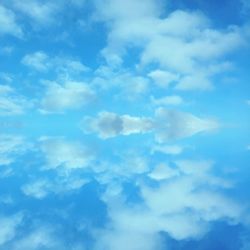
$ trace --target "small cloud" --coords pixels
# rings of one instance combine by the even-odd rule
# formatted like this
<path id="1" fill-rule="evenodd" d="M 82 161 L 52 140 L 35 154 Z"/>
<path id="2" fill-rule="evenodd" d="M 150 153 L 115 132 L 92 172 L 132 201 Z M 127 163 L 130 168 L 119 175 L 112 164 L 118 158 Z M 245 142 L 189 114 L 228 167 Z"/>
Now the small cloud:
<path id="1" fill-rule="evenodd" d="M 33 105 L 32 101 L 30 101 L 26 100 L 23 96 L 19 95 L 13 88 L 7 85 L 0 85 L 0 116 L 4 116 L 19 115 L 24 114 L 28 108 L 29 108 Z"/>
<path id="2" fill-rule="evenodd" d="M 213 86 L 211 82 L 208 78 L 208 76 L 206 76 L 198 74 L 193 74 L 195 75 L 188 75 L 180 79 L 180 80 L 176 86 L 174 87 L 178 90 L 188 91 L 189 90 L 200 90 L 202 91 L 209 90 L 213 89 Z"/>
<path id="3" fill-rule="evenodd" d="M 155 121 L 156 140 L 161 143 L 171 140 L 179 139 L 192 136 L 196 134 L 201 132 L 205 132 L 213 130 L 218 129 L 219 125 L 216 121 L 209 119 L 202 119 L 197 117 L 192 114 L 173 110 L 169 110 L 162 108 L 157 108 L 155 116 L 156 116 Z"/>
<path id="4" fill-rule="evenodd" d="M 67 81 L 62 84 L 56 82 L 46 81 L 46 88 L 45 93 L 41 101 L 41 107 L 40 111 L 45 114 L 54 113 L 62 113 L 68 110 L 78 109 L 86 105 L 95 99 L 95 94 L 93 90 L 86 84 L 82 82 L 71 81 Z"/>
<path id="5" fill-rule="evenodd" d="M 1 22 L 0 29 L 0 36 L 3 35 L 11 35 L 16 37 L 21 38 L 23 37 L 23 33 L 22 29 L 18 24 L 16 20 L 16 17 L 13 11 L 7 8 L 0 4 L 0 24 Z"/>
<path id="6" fill-rule="evenodd" d="M 156 70 L 151 72 L 147 75 L 153 80 L 156 85 L 162 88 L 168 88 L 170 84 L 175 82 L 179 80 L 179 75 L 175 74 L 165 71 L 160 70 Z"/>
<path id="7" fill-rule="evenodd" d="M 52 70 L 60 74 L 65 74 L 67 75 L 85 72 L 89 70 L 89 68 L 84 65 L 79 61 L 71 58 L 63 57 L 52 57 L 46 54 L 45 52 L 41 51 L 36 51 L 38 52 L 31 53 L 24 56 L 21 61 L 25 66 L 32 68 L 35 70 L 42 72 L 46 72 Z"/>
<path id="8" fill-rule="evenodd" d="M 148 174 L 149 177 L 153 179 L 158 181 L 172 178 L 179 175 L 179 172 L 177 170 L 170 167 L 165 164 L 158 164 L 153 170 L 153 171 Z"/>
<path id="9" fill-rule="evenodd" d="M 33 25 L 34 24 L 41 26 L 46 26 L 51 24 L 55 22 L 56 20 L 56 16 L 61 8 L 61 6 L 53 2 L 49 1 L 42 1 L 42 2 L 38 0 L 25 0 L 21 1 L 15 0 L 13 2 L 13 7 L 18 11 L 22 13 L 26 16 L 31 19 Z"/>
<path id="10" fill-rule="evenodd" d="M 180 96 L 174 95 L 170 96 L 166 96 L 161 98 L 157 98 L 151 97 L 151 101 L 153 105 L 158 106 L 168 106 L 172 105 L 175 106 L 183 104 L 184 101 L 183 100 Z"/>
<path id="11" fill-rule="evenodd" d="M 154 145 L 151 150 L 151 154 L 152 153 L 158 152 L 171 155 L 177 155 L 182 153 L 183 151 L 183 147 L 176 145 L 165 145 L 157 144 L 159 145 Z"/>
<path id="12" fill-rule="evenodd" d="M 75 169 L 84 168 L 88 166 L 93 159 L 94 155 L 92 151 L 87 147 L 80 143 L 67 141 L 63 139 L 58 138 L 49 138 L 41 140 L 41 149 L 45 156 L 46 162 L 45 169 L 63 169 L 69 171 Z"/>
<path id="13" fill-rule="evenodd" d="M 16 215 L 6 217 L 2 215 L 0 215 L 0 222 L 3 226 L 0 231 L 0 246 L 1 246 L 10 241 L 15 237 L 17 232 L 16 232 L 18 228 L 22 222 L 23 218 L 23 215 L 19 213 L 20 214 L 14 214 Z"/>
<path id="14" fill-rule="evenodd" d="M 32 54 L 28 54 L 23 57 L 22 62 L 25 65 L 35 69 L 35 70 L 40 71 L 47 71 L 51 66 L 50 64 L 48 55 L 43 52 L 39 51 Z"/>
<path id="15" fill-rule="evenodd" d="M 136 133 L 146 133 L 152 131 L 152 120 L 148 118 L 140 117 L 134 117 L 127 115 L 119 115 L 114 113 L 106 112 L 102 112 L 98 114 L 97 118 L 85 117 L 81 123 L 81 127 L 84 132 L 91 133 L 97 133 L 100 137 L 104 139 L 113 137 L 121 135 L 128 135 Z"/>

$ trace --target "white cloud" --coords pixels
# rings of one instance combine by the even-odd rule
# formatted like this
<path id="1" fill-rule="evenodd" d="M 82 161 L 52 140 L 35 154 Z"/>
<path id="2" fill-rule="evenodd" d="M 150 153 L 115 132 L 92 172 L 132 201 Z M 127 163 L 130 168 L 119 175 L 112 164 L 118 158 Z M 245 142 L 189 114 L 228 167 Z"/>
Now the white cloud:
<path id="1" fill-rule="evenodd" d="M 22 186 L 21 189 L 22 191 L 25 195 L 33 197 L 37 199 L 42 199 L 52 193 L 57 194 L 63 193 L 79 189 L 85 185 L 88 181 L 88 180 L 81 178 L 77 178 L 69 177 L 65 178 L 61 177 L 58 180 L 38 179 L 32 182 L 30 182 Z"/>
<path id="2" fill-rule="evenodd" d="M 126 70 L 115 70 L 109 67 L 105 66 L 100 66 L 95 72 L 95 76 L 92 81 L 92 84 L 98 88 L 100 88 L 103 90 L 107 90 L 111 89 L 117 91 L 116 98 L 130 100 L 128 101 L 133 101 L 138 100 L 139 97 L 144 95 L 144 94 L 148 93 L 149 85 L 149 79 L 139 74 Z"/>
<path id="3" fill-rule="evenodd" d="M 142 202 L 134 204 L 126 203 L 121 194 L 111 193 L 103 198 L 107 205 L 110 222 L 106 229 L 102 230 L 97 236 L 97 250 L 101 249 L 100 246 L 105 246 L 110 249 L 115 249 L 120 245 L 124 245 L 125 239 L 132 238 L 132 240 L 126 243 L 126 249 L 146 249 L 150 250 L 157 249 L 161 249 L 161 245 L 160 232 L 165 232 L 172 238 L 176 240 L 198 239 L 208 232 L 210 224 L 221 219 L 235 224 L 244 222 L 244 214 L 245 208 L 225 195 L 222 190 L 225 186 L 225 180 L 221 180 L 211 174 L 211 170 L 214 162 L 209 161 L 181 160 L 174 163 L 170 167 L 165 164 L 158 165 L 149 175 L 157 184 L 152 186 L 145 182 L 137 182 L 137 187 L 142 195 Z M 133 223 L 129 220 L 133 217 Z"/>
<path id="4" fill-rule="evenodd" d="M 16 16 L 15 16 L 14 12 L 0 4 L 0 24 L 1 22 L 0 29 L 0 35 L 11 35 L 15 36 L 19 38 L 22 38 L 23 34 L 22 28 L 19 26 L 16 20 Z"/>
<path id="5" fill-rule="evenodd" d="M 6 135 L 0 135 L 0 165 L 9 165 L 13 162 L 15 161 L 17 156 L 23 153 L 27 150 L 28 146 L 27 142 L 25 140 L 22 136 Z"/>
<path id="6" fill-rule="evenodd" d="M 152 120 L 148 118 L 140 117 L 134 117 L 127 115 L 119 115 L 114 113 L 108 112 L 102 112 L 98 114 L 97 118 L 93 118 L 87 117 L 84 118 L 81 123 L 81 127 L 84 132 L 97 133 L 100 137 L 104 139 L 121 135 L 128 135 L 136 133 L 146 133 L 152 131 Z"/>
<path id="7" fill-rule="evenodd" d="M 179 175 L 178 171 L 175 170 L 177 169 L 174 169 L 165 164 L 161 164 L 157 165 L 148 175 L 150 178 L 160 181 L 158 180 L 161 180 L 167 179 L 175 177 Z"/>
<path id="8" fill-rule="evenodd" d="M 134 117 L 127 115 L 119 115 L 114 113 L 106 112 L 100 112 L 96 118 L 86 117 L 82 120 L 81 125 L 82 130 L 86 133 L 97 133 L 99 137 L 104 139 L 121 135 L 128 135 L 136 133 L 147 133 L 154 132 L 156 139 L 160 143 L 175 139 L 178 139 L 192 136 L 198 133 L 212 130 L 217 129 L 219 125 L 216 121 L 208 119 L 202 119 L 195 116 L 191 114 L 162 108 L 158 108 L 155 113 L 155 118 L 138 117 Z"/>
<path id="9" fill-rule="evenodd" d="M 64 250 L 67 248 L 65 243 L 63 239 L 58 235 L 55 228 L 54 228 L 50 225 L 39 225 L 35 227 L 34 226 L 32 231 L 23 235 L 12 242 L 11 247 L 11 249 L 16 250 L 24 249 L 28 250 L 41 249 L 60 249 Z M 74 249 L 73 245 L 71 249 Z"/>
<path id="10" fill-rule="evenodd" d="M 47 81 L 44 82 L 47 86 L 45 94 L 41 101 L 41 112 L 46 113 L 62 113 L 67 110 L 78 109 L 86 105 L 91 102 L 95 98 L 95 94 L 92 90 L 86 83 L 73 81 L 67 81 L 63 83 L 65 84 L 60 84 L 56 82 Z"/>
<path id="11" fill-rule="evenodd" d="M 139 66 L 155 65 L 158 69 L 148 74 L 154 79 L 157 84 L 162 87 L 166 87 L 172 82 L 176 82 L 181 75 L 184 79 L 192 76 L 192 82 L 186 80 L 181 83 L 178 88 L 185 90 L 195 89 L 206 90 L 211 88 L 212 84 L 209 80 L 211 76 L 222 70 L 218 68 L 216 72 L 209 72 L 208 66 L 215 65 L 223 61 L 223 56 L 240 47 L 244 42 L 244 38 L 243 33 L 239 27 L 231 26 L 222 30 L 218 30 L 213 28 L 209 20 L 200 12 L 196 12 L 177 10 L 162 18 L 159 1 L 147 0 L 146 2 L 132 1 L 110 0 L 104 1 L 96 1 L 96 14 L 100 20 L 106 22 L 109 31 L 107 45 L 102 52 L 108 63 L 112 65 L 121 64 L 123 59 L 130 48 L 138 48 L 139 53 L 139 57 L 135 63 L 139 62 Z M 204 72 L 201 78 L 200 72 Z"/>
<path id="12" fill-rule="evenodd" d="M 45 138 L 41 140 L 41 149 L 44 154 L 47 163 L 46 164 L 45 168 L 50 169 L 58 169 L 62 168 L 66 170 L 70 170 L 88 167 L 90 163 L 94 157 L 93 152 L 85 146 L 80 143 L 67 141 L 63 139 L 57 138 Z"/>
<path id="13" fill-rule="evenodd" d="M 45 72 L 51 70 L 55 71 L 60 74 L 64 73 L 64 74 L 68 75 L 72 73 L 80 73 L 84 72 L 88 70 L 88 68 L 79 61 L 71 58 L 63 57 L 54 57 L 50 56 L 44 52 L 42 51 L 36 51 L 36 52 L 25 55 L 22 59 L 22 63 L 25 65 L 38 71 Z"/>
<path id="14" fill-rule="evenodd" d="M 201 74 L 194 74 L 192 75 L 188 75 L 180 79 L 180 80 L 176 86 L 175 88 L 178 90 L 184 90 L 182 91 L 189 90 L 210 90 L 213 88 L 213 84 L 212 83 L 207 76 L 205 76 Z"/>
<path id="15" fill-rule="evenodd" d="M 183 101 L 182 97 L 181 97 L 177 95 L 173 95 L 171 96 L 165 96 L 161 98 L 159 98 L 151 97 L 151 101 L 153 105 L 158 106 L 167 106 L 171 105 L 175 106 L 183 104 L 184 101 Z"/>
<path id="16" fill-rule="evenodd" d="M 32 101 L 27 101 L 24 97 L 20 95 L 11 87 L 7 85 L 0 85 L 0 116 L 19 115 L 23 114 L 31 105 L 32 107 Z"/>
<path id="17" fill-rule="evenodd" d="M 158 145 L 154 145 L 151 150 L 151 153 L 160 152 L 166 154 L 173 155 L 177 155 L 182 153 L 183 151 L 183 147 L 176 145 L 168 145 L 156 144 Z"/>
<path id="18" fill-rule="evenodd" d="M 0 246 L 13 239 L 16 235 L 16 231 L 18 227 L 22 222 L 23 218 L 23 215 L 21 214 L 16 214 L 16 215 L 5 217 L 7 216 L 4 216 L 0 215 L 0 221 L 1 225 L 0 232 Z"/>
<path id="19" fill-rule="evenodd" d="M 44 52 L 40 51 L 39 51 L 32 54 L 25 55 L 22 60 L 22 63 L 35 69 L 39 71 L 47 71 L 50 66 L 49 61 L 48 62 L 49 58 Z"/>
<path id="20" fill-rule="evenodd" d="M 161 142 L 188 137 L 190 137 L 196 134 L 201 132 L 205 132 L 217 129 L 219 126 L 218 122 L 210 119 L 202 119 L 195 116 L 191 114 L 178 111 L 163 109 L 165 108 L 157 108 L 155 116 L 156 116 L 155 121 L 156 141 Z"/>
<path id="21" fill-rule="evenodd" d="M 164 88 L 168 88 L 170 84 L 179 80 L 180 76 L 166 71 L 158 70 L 156 70 L 151 72 L 147 75 L 153 79 L 154 83 L 160 87 Z"/>
<path id="22" fill-rule="evenodd" d="M 29 0 L 17 1 L 19 0 L 14 0 L 13 3 L 13 7 L 20 12 L 24 14 L 37 24 L 42 26 L 51 24 L 55 22 L 56 20 L 56 13 L 57 15 L 59 10 L 60 5 L 59 5 L 54 2 L 47 1 Z"/>

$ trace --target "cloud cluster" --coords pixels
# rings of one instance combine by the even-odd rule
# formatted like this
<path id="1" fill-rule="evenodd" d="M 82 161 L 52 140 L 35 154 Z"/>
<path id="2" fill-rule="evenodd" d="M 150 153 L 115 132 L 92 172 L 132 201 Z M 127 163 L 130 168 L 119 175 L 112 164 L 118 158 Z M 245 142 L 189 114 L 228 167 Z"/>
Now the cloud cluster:
<path id="1" fill-rule="evenodd" d="M 52 70 L 62 74 L 63 73 L 80 73 L 85 72 L 89 69 L 79 61 L 71 58 L 63 57 L 57 57 L 59 56 L 54 57 L 50 56 L 44 52 L 42 51 L 36 51 L 36 52 L 28 54 L 27 54 L 23 57 L 21 62 L 25 65 L 31 68 L 40 72 L 46 72 L 50 70 Z"/>
<path id="2" fill-rule="evenodd" d="M 0 29 L 0 35 L 11 35 L 20 38 L 22 38 L 23 34 L 22 28 L 21 28 L 16 19 L 16 17 L 15 13 L 11 10 L 0 4 L 0 24 L 1 22 Z"/>
<path id="3" fill-rule="evenodd" d="M 10 216 L 6 216 L 0 215 L 0 222 L 2 226 L 1 225 L 0 234 L 0 247 L 9 241 L 11 241 L 16 235 L 16 231 L 22 222 L 23 218 L 23 215 L 21 214 L 17 214 Z"/>
<path id="4" fill-rule="evenodd" d="M 222 66 L 225 60 L 223 59 L 226 54 L 241 46 L 244 42 L 244 37 L 239 27 L 233 26 L 227 28 L 223 30 L 218 30 L 212 27 L 210 20 L 200 12 L 196 12 L 177 10 L 165 16 L 161 9 L 162 1 L 148 0 L 142 3 L 138 0 L 134 1 L 111 0 L 101 1 L 96 0 L 96 11 L 97 19 L 103 21 L 107 24 L 108 30 L 107 46 L 102 52 L 107 61 L 111 65 L 120 65 L 125 57 L 127 50 L 136 48 L 140 51 L 138 61 L 139 65 L 143 67 L 148 65 L 157 66 L 157 68 L 148 74 L 155 82 L 159 87 L 166 87 L 175 82 L 177 90 L 208 90 L 212 88 L 211 76 L 221 71 L 228 70 Z M 214 70 L 209 70 L 212 64 Z"/>
<path id="5" fill-rule="evenodd" d="M 88 167 L 90 162 L 93 160 L 94 156 L 92 151 L 87 147 L 81 143 L 68 141 L 61 138 L 41 138 L 41 150 L 45 157 L 46 161 L 45 169 L 58 169 L 62 168 L 68 171 L 75 169 L 84 168 Z"/>
<path id="6" fill-rule="evenodd" d="M 132 250 L 141 248 L 149 250 L 158 249 L 163 249 L 163 244 L 160 236 L 160 232 L 165 232 L 172 238 L 177 240 L 194 239 L 198 239 L 206 233 L 209 229 L 210 223 L 222 219 L 235 224 L 243 222 L 244 214 L 244 209 L 241 205 L 227 197 L 223 192 L 223 189 L 228 187 L 228 183 L 224 180 L 214 176 L 210 173 L 214 162 L 208 161 L 181 160 L 173 162 L 170 167 L 163 163 L 155 167 L 148 176 L 158 184 L 153 186 L 146 182 L 137 182 L 140 192 L 142 201 L 133 205 L 126 202 L 121 193 L 106 193 L 103 198 L 108 206 L 108 210 L 111 221 L 107 228 L 99 232 L 96 249 L 100 250 L 102 245 L 111 250 L 115 250 L 118 246 L 122 246 L 126 245 L 126 249 Z M 125 244 L 128 238 L 132 240 Z M 131 218 L 133 218 L 133 223 L 130 222 Z"/>
<path id="7" fill-rule="evenodd" d="M 40 104 L 41 106 L 40 111 L 45 114 L 48 113 L 62 113 L 68 110 L 77 109 L 81 108 L 89 103 L 95 99 L 95 94 L 93 90 L 84 82 L 70 81 L 66 81 L 62 84 L 57 82 L 49 81 L 44 81 L 46 88 L 45 93 L 42 99 Z"/>
<path id="8" fill-rule="evenodd" d="M 91 133 L 97 133 L 99 137 L 104 139 L 113 137 L 121 135 L 128 135 L 136 133 L 145 133 L 154 132 L 157 142 L 163 142 L 176 139 L 179 139 L 192 136 L 198 133 L 213 130 L 218 128 L 218 122 L 208 119 L 202 119 L 195 116 L 191 114 L 178 111 L 170 110 L 162 108 L 158 108 L 155 113 L 155 118 L 135 117 L 127 115 L 119 115 L 114 113 L 106 112 L 100 112 L 96 118 L 85 117 L 81 122 L 81 126 L 84 132 Z"/>
<path id="9" fill-rule="evenodd" d="M 17 157 L 18 156 L 22 154 L 28 149 L 28 145 L 26 141 L 23 136 L 7 135 L 1 134 L 0 137 L 0 166 L 9 165 L 15 161 Z"/>
<path id="10" fill-rule="evenodd" d="M 150 132 L 153 128 L 152 124 L 152 120 L 149 118 L 139 117 L 135 117 L 128 115 L 119 115 L 114 113 L 108 112 L 100 112 L 96 118 L 86 117 L 81 121 L 81 127 L 84 132 L 97 133 L 100 137 L 104 139 L 114 137 L 120 135 L 128 135 L 136 133 L 146 133 Z"/>
<path id="11" fill-rule="evenodd" d="M 17 93 L 17 91 L 11 87 L 7 85 L 0 85 L 0 116 L 20 115 L 25 113 L 25 112 L 28 108 L 32 106 L 32 100 L 28 101 L 26 98 Z"/>

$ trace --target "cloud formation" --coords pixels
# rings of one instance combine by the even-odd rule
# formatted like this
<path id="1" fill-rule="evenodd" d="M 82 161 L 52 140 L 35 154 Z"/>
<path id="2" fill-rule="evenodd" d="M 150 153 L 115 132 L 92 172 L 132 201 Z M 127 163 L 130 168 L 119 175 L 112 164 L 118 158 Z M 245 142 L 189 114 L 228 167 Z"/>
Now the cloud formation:
<path id="1" fill-rule="evenodd" d="M 176 139 L 179 139 L 192 136 L 198 133 L 213 130 L 218 128 L 218 122 L 208 119 L 202 119 L 195 116 L 191 114 L 178 111 L 170 110 L 162 108 L 158 108 L 155 113 L 155 118 L 135 117 L 127 115 L 119 115 L 114 113 L 106 112 L 100 112 L 96 118 L 85 117 L 81 122 L 81 126 L 84 132 L 91 133 L 97 133 L 99 137 L 105 139 L 121 135 L 128 135 L 136 133 L 145 133 L 154 132 L 157 142 L 163 142 Z"/>
<path id="2" fill-rule="evenodd" d="M 46 86 L 46 90 L 44 95 L 41 101 L 41 112 L 45 114 L 48 113 L 62 113 L 68 110 L 72 110 L 81 108 L 81 107 L 85 106 L 89 103 L 94 100 L 95 96 L 94 92 L 87 84 L 83 82 L 71 81 L 66 81 L 62 84 L 57 82 L 49 81 L 44 82 Z"/>
<path id="3" fill-rule="evenodd" d="M 22 29 L 17 22 L 15 13 L 11 10 L 7 8 L 0 4 L 0 24 L 1 22 L 0 31 L 0 35 L 11 35 L 16 37 L 21 38 L 23 37 L 23 33 Z"/>

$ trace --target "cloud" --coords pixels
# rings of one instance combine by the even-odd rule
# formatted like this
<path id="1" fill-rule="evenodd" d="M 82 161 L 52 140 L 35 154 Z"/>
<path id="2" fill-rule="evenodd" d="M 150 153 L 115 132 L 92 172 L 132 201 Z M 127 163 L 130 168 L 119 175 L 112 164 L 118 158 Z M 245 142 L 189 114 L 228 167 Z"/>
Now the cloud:
<path id="1" fill-rule="evenodd" d="M 62 177 L 55 180 L 43 179 L 36 179 L 35 181 L 24 184 L 21 188 L 22 191 L 25 195 L 33 197 L 37 199 L 42 199 L 52 193 L 57 194 L 65 193 L 71 191 L 77 190 L 84 186 L 88 181 L 88 180 L 81 178 L 75 178 L 68 176 L 70 177 L 64 178 Z"/>
<path id="2" fill-rule="evenodd" d="M 75 169 L 84 168 L 88 167 L 90 163 L 94 157 L 93 152 L 89 148 L 85 146 L 80 143 L 76 142 L 67 141 L 61 138 L 42 138 L 41 141 L 41 150 L 44 155 L 46 160 L 46 164 L 45 169 L 64 169 L 68 171 Z"/>
<path id="3" fill-rule="evenodd" d="M 0 247 L 9 241 L 11 241 L 16 235 L 16 231 L 18 227 L 22 222 L 23 219 L 23 215 L 21 214 L 14 214 L 16 215 L 8 216 L 4 216 L 0 215 L 0 222 L 2 226 L 1 225 L 0 234 Z"/>
<path id="4" fill-rule="evenodd" d="M 106 112 L 100 112 L 96 118 L 86 117 L 82 120 L 81 125 L 82 130 L 86 133 L 97 133 L 99 137 L 105 139 L 121 135 L 128 135 L 136 133 L 147 133 L 154 132 L 157 141 L 161 143 L 166 141 L 188 137 L 192 136 L 198 133 L 213 130 L 218 128 L 219 124 L 215 121 L 208 119 L 202 119 L 195 116 L 191 114 L 162 108 L 158 108 L 155 113 L 155 118 L 138 117 L 134 117 L 127 115 L 119 115 L 114 113 Z"/>
<path id="5" fill-rule="evenodd" d="M 50 249 L 52 250 L 57 249 L 61 249 L 63 250 L 67 249 L 67 245 L 57 232 L 55 226 L 55 228 L 50 225 L 44 224 L 46 225 L 42 224 L 41 225 L 33 226 L 32 231 L 26 233 L 19 237 L 9 245 L 11 246 L 11 249 L 15 250 L 24 249 L 28 250 L 41 249 Z M 74 242 L 72 245 L 72 249 L 76 249 L 74 247 Z M 85 248 L 79 248 L 82 250 Z"/>
<path id="6" fill-rule="evenodd" d="M 41 72 L 46 72 L 50 70 L 56 71 L 58 73 L 63 74 L 80 73 L 84 72 L 88 70 L 88 68 L 79 61 L 71 58 L 63 57 L 52 57 L 42 51 L 36 51 L 36 52 L 28 54 L 23 57 L 21 62 L 26 66 L 27 66 Z"/>
<path id="7" fill-rule="evenodd" d="M 18 156 L 22 154 L 27 150 L 29 146 L 25 139 L 21 136 L 9 135 L 2 135 L 4 134 L 0 135 L 0 165 L 9 165 L 15 161 L 17 157 Z"/>
<path id="8" fill-rule="evenodd" d="M 128 135 L 136 133 L 146 133 L 152 131 L 152 120 L 148 118 L 140 117 L 134 117 L 127 115 L 118 115 L 114 113 L 108 112 L 102 112 L 98 114 L 97 118 L 85 117 L 81 123 L 81 127 L 84 132 L 91 133 L 97 133 L 100 137 L 104 139 L 114 137 L 120 135 Z"/>
<path id="9" fill-rule="evenodd" d="M 47 87 L 44 95 L 41 101 L 41 112 L 46 114 L 47 113 L 62 113 L 68 110 L 77 109 L 87 105 L 89 103 L 94 100 L 95 96 L 94 92 L 87 84 L 83 82 L 71 81 L 65 81 L 62 85 L 56 82 L 50 81 L 45 81 L 46 87 Z"/>
<path id="10" fill-rule="evenodd" d="M 184 101 L 183 101 L 182 97 L 181 97 L 177 95 L 173 95 L 171 96 L 167 96 L 160 98 L 151 97 L 151 101 L 153 105 L 158 106 L 167 106 L 171 105 L 175 106 L 183 104 Z"/>
<path id="11" fill-rule="evenodd" d="M 41 1 L 43 2 L 36 0 L 25 0 L 21 1 L 15 0 L 13 2 L 13 6 L 14 8 L 28 17 L 34 22 L 39 25 L 44 26 L 46 26 L 55 22 L 56 20 L 56 15 L 60 9 L 58 4 L 48 1 Z"/>
<path id="12" fill-rule="evenodd" d="M 25 113 L 25 112 L 28 108 L 32 106 L 32 101 L 30 101 L 26 100 L 23 96 L 19 95 L 13 88 L 7 85 L 0 85 L 0 116 L 20 115 Z"/>
<path id="13" fill-rule="evenodd" d="M 156 85 L 163 88 L 168 88 L 170 84 L 179 80 L 180 76 L 176 74 L 171 73 L 166 71 L 158 70 L 154 70 L 147 75 L 150 77 L 151 77 Z"/>
<path id="14" fill-rule="evenodd" d="M 230 223 L 236 224 L 244 222 L 244 216 L 245 208 L 235 201 L 229 198 L 223 193 L 223 189 L 228 187 L 225 180 L 215 177 L 211 172 L 214 163 L 212 161 L 180 160 L 175 162 L 171 162 L 171 167 L 163 163 L 158 165 L 149 173 L 149 177 L 155 181 L 156 185 L 152 185 L 145 181 L 141 181 L 137 182 L 137 187 L 140 191 L 141 196 L 139 201 L 135 203 L 126 202 L 126 199 L 122 198 L 124 193 L 112 193 L 106 194 L 103 198 L 107 206 L 110 222 L 105 229 L 101 230 L 97 236 L 97 250 L 101 249 L 100 246 L 105 246 L 109 249 L 115 249 L 120 245 L 124 245 L 125 239 L 132 237 L 132 240 L 126 243 L 126 249 L 133 250 L 142 247 L 149 250 L 158 249 L 163 249 L 163 241 L 160 236 L 162 232 L 166 233 L 173 239 L 178 240 L 199 239 L 209 231 L 211 223 L 222 219 Z M 133 218 L 133 223 L 131 223 L 129 218 Z"/>
<path id="15" fill-rule="evenodd" d="M 32 54 L 25 55 L 23 59 L 22 58 L 22 63 L 27 66 L 31 67 L 39 71 L 47 71 L 50 66 L 50 63 L 48 62 L 49 58 L 44 52 L 39 51 Z"/>
<path id="16" fill-rule="evenodd" d="M 100 88 L 104 91 L 112 89 L 112 91 L 117 91 L 116 98 L 132 101 L 138 100 L 138 98 L 148 93 L 149 88 L 150 86 L 150 82 L 148 78 L 131 70 L 127 70 L 123 69 L 116 70 L 106 66 L 100 66 L 95 72 L 95 76 L 90 83 L 98 88 Z"/>
<path id="17" fill-rule="evenodd" d="M 196 134 L 201 132 L 205 132 L 217 129 L 219 126 L 218 122 L 210 119 L 202 119 L 188 113 L 172 110 L 161 108 L 156 109 L 155 117 L 156 116 L 154 125 L 156 133 L 156 140 L 159 142 L 163 142 L 171 140 L 184 138 L 186 137 L 190 137 Z"/>
<path id="18" fill-rule="evenodd" d="M 165 88 L 182 78 L 182 82 L 178 85 L 178 89 L 187 90 L 207 90 L 212 88 L 211 77 L 219 72 L 227 70 L 219 67 L 216 72 L 209 72 L 208 66 L 220 64 L 224 62 L 224 56 L 238 48 L 246 42 L 241 28 L 236 26 L 230 26 L 220 30 L 213 27 L 209 19 L 199 11 L 190 11 L 176 10 L 170 13 L 166 16 L 161 13 L 162 1 L 147 0 L 146 2 L 132 1 L 110 0 L 105 1 L 96 1 L 96 13 L 97 19 L 106 23 L 108 29 L 107 46 L 103 49 L 102 53 L 108 64 L 114 67 L 122 64 L 131 48 L 138 51 L 138 55 L 133 62 L 140 68 L 153 68 L 149 74 L 157 85 Z"/>
<path id="19" fill-rule="evenodd" d="M 171 178 L 175 177 L 179 175 L 178 171 L 170 167 L 165 164 L 160 164 L 156 166 L 153 171 L 152 171 L 147 175 L 151 178 L 155 180 L 162 180 Z"/>
<path id="20" fill-rule="evenodd" d="M 176 145 L 168 145 L 156 144 L 158 145 L 154 145 L 151 150 L 151 154 L 156 153 L 154 152 L 158 152 L 171 155 L 177 155 L 182 153 L 183 151 L 183 147 Z"/>
<path id="21" fill-rule="evenodd" d="M 187 90 L 200 90 L 204 91 L 205 90 L 209 90 L 213 89 L 213 85 L 211 81 L 210 81 L 208 77 L 201 74 L 196 74 L 192 75 L 188 75 L 182 78 L 178 83 L 175 88 L 178 90 L 186 91 Z"/>
<path id="22" fill-rule="evenodd" d="M 0 35 L 11 35 L 16 37 L 21 38 L 23 37 L 23 33 L 22 29 L 18 24 L 16 20 L 16 16 L 15 16 L 14 12 L 0 4 L 0 24 L 1 22 L 0 29 Z"/>

